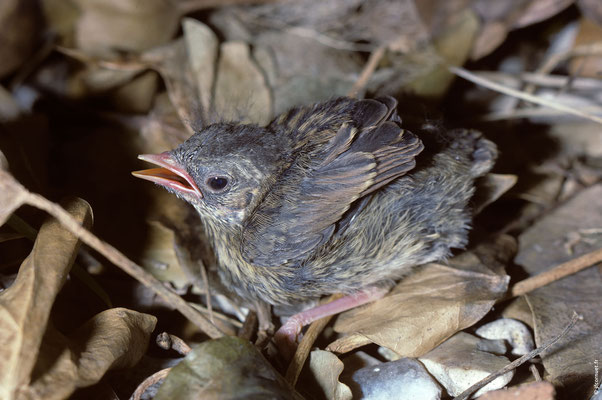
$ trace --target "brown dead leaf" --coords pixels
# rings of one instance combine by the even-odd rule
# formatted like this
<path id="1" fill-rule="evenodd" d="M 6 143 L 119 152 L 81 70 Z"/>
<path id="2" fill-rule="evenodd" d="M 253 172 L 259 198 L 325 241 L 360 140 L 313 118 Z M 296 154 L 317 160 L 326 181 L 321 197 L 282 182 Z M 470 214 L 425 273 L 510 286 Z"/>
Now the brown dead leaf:
<path id="1" fill-rule="evenodd" d="M 255 123 L 261 125 L 267 124 L 272 116 L 272 105 L 271 92 L 267 85 L 265 77 L 251 56 L 249 44 L 241 42 L 226 42 L 221 45 L 220 55 L 215 86 L 214 107 L 215 113 L 224 121 L 241 121 L 245 123 Z"/>
<path id="2" fill-rule="evenodd" d="M 513 22 L 513 28 L 515 29 L 531 25 L 540 22 L 557 14 L 574 3 L 574 0 L 532 0 L 527 3 L 526 6 L 521 5 L 521 9 L 517 19 Z"/>
<path id="3" fill-rule="evenodd" d="M 76 22 L 75 33 L 75 38 L 78 48 L 91 55 L 98 56 L 111 56 L 116 51 L 140 52 L 167 43 L 175 33 L 178 28 L 180 12 L 173 2 L 169 0 L 149 0 L 142 2 L 135 0 L 74 0 L 82 13 Z"/>
<path id="4" fill-rule="evenodd" d="M 0 43 L 3 43 L 0 47 L 0 78 L 3 77 L 13 71 L 27 59 L 33 51 L 42 22 L 37 2 L 32 1 L 10 0 L 3 0 L 0 4 Z"/>
<path id="5" fill-rule="evenodd" d="M 353 397 L 350 388 L 338 380 L 344 368 L 343 362 L 337 356 L 330 352 L 317 349 L 310 352 L 309 363 L 309 369 L 315 381 L 321 390 L 322 394 L 322 398 L 338 400 L 349 400 Z"/>
<path id="6" fill-rule="evenodd" d="M 111 101 L 117 110 L 129 113 L 147 113 L 152 106 L 155 95 L 158 85 L 158 74 L 154 71 L 147 71 L 135 77 L 132 80 L 117 88 L 112 94 Z"/>
<path id="7" fill-rule="evenodd" d="M 434 41 L 434 50 L 437 55 L 432 62 L 427 61 L 421 68 L 421 74 L 413 81 L 408 84 L 406 89 L 419 96 L 430 98 L 440 98 L 447 90 L 449 86 L 453 81 L 454 77 L 448 70 L 448 65 L 463 65 L 468 58 L 479 29 L 479 22 L 475 14 L 470 9 L 458 14 Z"/>
<path id="8" fill-rule="evenodd" d="M 584 15 L 602 25 L 602 3 L 597 0 L 577 0 L 577 4 Z"/>
<path id="9" fill-rule="evenodd" d="M 123 308 L 113 308 L 98 314 L 67 338 L 51 326 L 45 334 L 36 368 L 36 378 L 29 387 L 20 389 L 20 398 L 55 400 L 67 398 L 75 389 L 89 386 L 98 382 L 109 370 L 133 367 L 144 354 L 157 321 L 156 317 Z"/>
<path id="10" fill-rule="evenodd" d="M 567 325 L 573 311 L 583 316 L 583 321 L 576 324 L 571 331 L 552 348 L 542 353 L 543 364 L 551 381 L 557 387 L 571 387 L 571 395 L 587 399 L 593 391 L 594 372 L 593 361 L 602 359 L 602 351 L 600 347 L 602 340 L 602 313 L 599 305 L 602 301 L 602 282 L 598 268 L 589 268 L 540 288 L 526 295 L 527 300 L 533 314 L 535 339 L 538 346 L 556 337 Z M 569 201 L 544 217 L 519 237 L 520 251 L 514 262 L 523 266 L 529 274 L 534 275 L 575 257 L 602 247 L 602 239 L 594 237 L 574 243 L 573 250 L 574 254 L 569 254 L 564 245 L 569 233 L 589 229 L 600 229 L 602 225 L 602 185 L 598 184 L 581 192 Z"/>
<path id="11" fill-rule="evenodd" d="M 509 0 L 501 2 L 492 2 L 488 0 L 476 0 L 471 5 L 480 18 L 484 23 L 481 28 L 474 46 L 471 52 L 471 59 L 476 60 L 488 55 L 504 42 L 508 34 L 511 30 L 516 29 L 537 23 L 553 16 L 557 14 L 572 4 L 575 0 Z"/>
<path id="12" fill-rule="evenodd" d="M 0 365 L 0 398 L 12 398 L 16 390 L 29 383 L 52 306 L 55 298 L 62 286 L 74 261 L 80 241 L 70 232 L 53 219 L 49 219 L 41 228 L 36 239 L 32 252 L 22 264 L 17 277 L 12 286 L 0 293 L 0 350 L 3 361 Z M 66 207 L 70 213 L 81 225 L 90 226 L 92 219 L 91 209 L 88 203 L 79 198 L 70 202 Z M 16 197 L 25 192 L 24 188 L 18 188 L 10 175 L 6 179 L 1 176 L 8 174 L 0 170 L 0 184 L 14 182 L 7 191 L 1 190 L 2 197 L 17 187 Z M 6 201 L 0 198 L 0 205 Z"/>
<path id="13" fill-rule="evenodd" d="M 185 18 L 182 24 L 188 57 L 193 76 L 197 85 L 197 94 L 201 104 L 203 112 L 203 121 L 207 124 L 209 117 L 209 113 L 212 101 L 218 51 L 218 38 L 208 26 L 196 20 L 189 18 Z"/>
<path id="14" fill-rule="evenodd" d="M 40 5 L 43 10 L 44 18 L 46 22 L 48 30 L 58 35 L 60 39 L 57 41 L 63 46 L 74 47 L 74 37 L 75 25 L 80 13 L 80 12 L 74 0 L 41 0 Z"/>
<path id="15" fill-rule="evenodd" d="M 166 282 L 170 282 L 178 288 L 183 287 L 190 283 L 187 277 L 181 269 L 176 247 L 176 233 L 171 229 L 159 221 L 153 220 L 148 222 L 148 228 L 146 232 L 147 240 L 141 258 L 141 262 L 143 266 L 160 280 Z"/>
<path id="16" fill-rule="evenodd" d="M 169 399 L 243 399 L 254 398 L 299 399 L 300 397 L 286 382 L 261 354 L 253 344 L 241 338 L 227 336 L 222 338 L 203 342 L 186 355 L 184 360 L 172 369 L 155 397 L 156 400 Z"/>
<path id="17" fill-rule="evenodd" d="M 502 44 L 506 38 L 508 33 L 508 28 L 505 23 L 498 21 L 492 21 L 487 23 L 481 28 L 480 33 L 477 37 L 474 45 L 471 51 L 470 58 L 472 60 L 477 60 L 489 54 Z"/>
<path id="18" fill-rule="evenodd" d="M 480 179 L 477 185 L 478 189 L 476 194 L 472 201 L 473 203 L 473 212 L 476 214 L 480 213 L 484 208 L 498 199 L 515 185 L 518 179 L 517 175 L 505 174 L 495 174 L 489 173 Z"/>
<path id="19" fill-rule="evenodd" d="M 340 314 L 333 328 L 339 333 L 353 333 L 352 337 L 362 336 L 375 343 L 393 350 L 402 357 L 414 357 L 424 354 L 455 333 L 472 325 L 481 319 L 491 308 L 497 299 L 506 293 L 509 277 L 471 270 L 462 270 L 439 264 L 427 264 L 403 280 L 392 291 L 388 296 L 365 307 Z M 342 340 L 329 345 L 327 349 L 335 352 L 349 349 L 342 346 L 346 343 Z"/>
<path id="20" fill-rule="evenodd" d="M 569 63 L 569 71 L 571 76 L 599 78 L 602 70 L 602 55 L 591 54 L 572 58 Z M 574 42 L 573 48 L 580 46 L 590 45 L 598 43 L 602 40 L 602 22 L 597 23 L 587 18 L 581 18 L 579 22 L 579 27 L 577 35 Z M 602 19 L 602 5 L 598 4 L 600 15 Z"/>
<path id="21" fill-rule="evenodd" d="M 11 93 L 7 90 L 0 84 L 0 123 L 2 123 L 16 119 L 20 115 L 21 111 L 19 106 L 16 102 Z"/>
<path id="22" fill-rule="evenodd" d="M 185 40 L 181 38 L 163 46 L 159 47 L 146 52 L 141 56 L 141 61 L 148 63 L 159 72 L 165 83 L 170 100 L 185 127 L 186 127 L 190 136 L 194 132 L 197 125 L 202 119 L 201 105 L 196 84 L 188 57 Z"/>

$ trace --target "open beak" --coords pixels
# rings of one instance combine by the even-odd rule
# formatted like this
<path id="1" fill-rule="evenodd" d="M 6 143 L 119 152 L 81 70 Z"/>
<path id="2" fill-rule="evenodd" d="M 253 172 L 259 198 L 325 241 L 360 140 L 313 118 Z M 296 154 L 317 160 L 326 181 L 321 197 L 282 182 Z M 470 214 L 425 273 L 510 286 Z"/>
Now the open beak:
<path id="1" fill-rule="evenodd" d="M 136 177 L 147 180 L 172 189 L 178 192 L 192 195 L 197 198 L 203 198 L 203 195 L 190 175 L 179 165 L 172 159 L 168 152 L 164 152 L 160 154 L 145 154 L 137 156 L 140 159 L 157 165 L 161 168 L 155 168 L 131 172 Z"/>

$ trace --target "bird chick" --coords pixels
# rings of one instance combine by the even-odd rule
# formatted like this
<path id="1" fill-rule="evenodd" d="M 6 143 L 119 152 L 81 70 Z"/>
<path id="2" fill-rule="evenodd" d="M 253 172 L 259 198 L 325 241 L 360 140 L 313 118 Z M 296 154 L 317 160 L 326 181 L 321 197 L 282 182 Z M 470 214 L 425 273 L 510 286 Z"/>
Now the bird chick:
<path id="1" fill-rule="evenodd" d="M 471 219 L 469 203 L 474 191 L 474 180 L 490 170 L 496 157 L 496 146 L 473 130 L 423 131 L 419 136 L 402 128 L 393 97 L 373 100 L 341 98 L 291 110 L 278 116 L 266 127 L 221 122 L 204 128 L 175 149 L 158 155 L 140 155 L 141 159 L 157 164 L 160 168 L 134 172 L 136 176 L 159 184 L 192 204 L 199 213 L 218 260 L 220 276 L 225 285 L 244 298 L 276 304 L 287 304 L 335 293 L 356 293 L 402 277 L 414 266 L 448 257 L 451 248 L 465 247 Z M 371 299 L 383 293 L 369 290 L 364 292 Z"/>

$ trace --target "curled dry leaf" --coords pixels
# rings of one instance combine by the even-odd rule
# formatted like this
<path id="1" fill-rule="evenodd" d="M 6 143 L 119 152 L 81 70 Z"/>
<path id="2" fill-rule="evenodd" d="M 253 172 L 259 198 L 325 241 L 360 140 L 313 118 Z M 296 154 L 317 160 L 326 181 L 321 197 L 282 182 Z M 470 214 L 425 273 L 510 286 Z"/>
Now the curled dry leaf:
<path id="1" fill-rule="evenodd" d="M 359 346 L 372 342 L 388 348 L 405 357 L 415 357 L 424 354 L 455 333 L 472 325 L 481 319 L 491 308 L 497 299 L 503 296 L 507 289 L 509 277 L 505 275 L 498 275 L 488 271 L 472 253 L 465 253 L 473 257 L 462 256 L 462 270 L 439 264 L 428 264 L 422 267 L 401 281 L 388 296 L 365 307 L 341 314 L 337 320 L 334 327 L 337 332 L 352 334 L 333 343 L 326 349 L 337 352 L 345 352 Z M 455 263 L 453 258 L 450 263 Z"/>
<path id="2" fill-rule="evenodd" d="M 110 369 L 128 368 L 134 366 L 144 354 L 157 321 L 156 317 L 123 308 L 115 308 L 99 313 L 67 338 L 53 328 L 47 330 L 41 349 L 37 366 L 42 373 L 28 387 L 21 390 L 25 397 L 50 400 L 67 398 L 75 389 L 89 386 L 98 382 Z"/>
<path id="3" fill-rule="evenodd" d="M 53 219 L 49 219 L 44 223 L 39 232 L 32 251 L 20 267 L 16 280 L 11 287 L 0 293 L 0 357 L 3 361 L 0 365 L 0 398 L 12 398 L 18 388 L 29 383 L 52 306 L 55 298 L 62 286 L 74 261 L 80 241 L 70 232 Z M 0 198 L 1 207 L 7 211 L 5 198 L 25 196 L 29 193 L 5 172 L 0 170 Z M 88 203 L 80 199 L 76 199 L 66 204 L 66 209 L 81 225 L 90 226 L 92 219 L 91 209 Z M 13 201 L 8 207 L 15 206 Z"/>
<path id="4" fill-rule="evenodd" d="M 271 365 L 261 354 L 254 345 L 246 340 L 235 337 L 225 337 L 218 339 L 204 342 L 189 352 L 183 361 L 172 369 L 155 397 L 156 400 L 173 399 L 223 399 L 276 398 L 297 399 L 301 398 L 285 381 Z"/>
<path id="5" fill-rule="evenodd" d="M 353 397 L 350 388 L 338 380 L 344 368 L 343 362 L 337 356 L 330 352 L 321 350 L 314 350 L 310 353 L 309 362 L 309 369 L 315 380 L 322 392 L 321 398 L 337 400 L 349 400 Z"/>
<path id="6" fill-rule="evenodd" d="M 473 209 L 475 214 L 480 213 L 484 208 L 498 199 L 515 185 L 518 179 L 517 175 L 505 174 L 494 174 L 490 173 L 479 179 L 477 186 L 478 187 L 477 192 L 473 200 Z"/>

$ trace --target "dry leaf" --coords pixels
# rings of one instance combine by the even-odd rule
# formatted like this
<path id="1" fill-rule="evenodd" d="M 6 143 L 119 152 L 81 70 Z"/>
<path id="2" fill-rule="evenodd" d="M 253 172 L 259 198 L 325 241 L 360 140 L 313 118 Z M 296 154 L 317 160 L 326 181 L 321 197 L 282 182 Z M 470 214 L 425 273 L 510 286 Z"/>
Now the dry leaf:
<path id="1" fill-rule="evenodd" d="M 159 279 L 165 282 L 171 282 L 177 288 L 183 287 L 190 283 L 187 277 L 182 271 L 176 249 L 176 235 L 174 231 L 160 222 L 154 221 L 148 221 L 146 236 L 147 236 L 144 249 L 141 258 L 141 263 L 145 268 Z"/>
<path id="2" fill-rule="evenodd" d="M 477 36 L 479 26 L 479 22 L 475 14 L 470 9 L 458 14 L 456 19 L 436 38 L 433 44 L 433 49 L 437 55 L 433 60 L 424 65 L 419 76 L 411 82 L 407 84 L 406 89 L 419 96 L 430 98 L 439 98 L 446 93 L 449 86 L 453 81 L 454 77 L 452 73 L 448 70 L 448 65 L 461 65 L 468 59 L 473 43 Z"/>
<path id="3" fill-rule="evenodd" d="M 9 172 L 7 172 L 3 166 L 0 170 L 0 226 L 4 224 L 5 222 L 15 210 L 25 203 L 28 193 L 28 192 L 19 182 L 15 180 Z M 4 156 L 0 151 L 0 163 L 5 164 L 9 164 Z"/>
<path id="4" fill-rule="evenodd" d="M 489 54 L 502 44 L 506 38 L 508 33 L 508 28 L 505 23 L 498 21 L 492 21 L 487 23 L 482 27 L 473 47 L 471 51 L 470 58 L 472 60 L 477 60 Z"/>
<path id="5" fill-rule="evenodd" d="M 402 357 L 414 357 L 424 354 L 455 333 L 472 325 L 485 316 L 496 300 L 506 292 L 509 277 L 471 271 L 465 271 L 438 264 L 429 264 L 424 266 L 398 284 L 388 296 L 365 307 L 344 313 L 337 319 L 334 328 L 337 332 L 348 333 L 366 337 L 370 341 L 393 350 Z M 333 343 L 327 348 L 332 351 L 339 351 Z"/>
<path id="6" fill-rule="evenodd" d="M 49 219 L 41 228 L 36 239 L 32 252 L 22 264 L 17 277 L 11 287 L 0 293 L 0 347 L 2 363 L 0 363 L 0 398 L 12 398 L 16 390 L 29 383 L 52 306 L 55 298 L 62 286 L 74 261 L 79 243 L 78 239 L 53 219 Z M 68 204 L 66 208 L 84 226 L 91 226 L 91 210 L 89 204 L 79 198 Z M 18 184 L 9 176 L 7 180 L 1 176 L 8 174 L 0 170 L 0 184 L 13 181 L 13 189 Z M 11 191 L 0 190 L 3 195 Z M 23 192 L 16 192 L 16 197 Z M 25 191 L 21 186 L 18 190 Z M 5 202 L 0 198 L 0 204 Z"/>
<path id="7" fill-rule="evenodd" d="M 572 58 L 569 63 L 569 72 L 570 76 L 589 77 L 599 79 L 602 68 L 602 56 L 599 54 L 591 54 Z M 573 47 L 588 45 L 594 45 L 602 40 L 602 22 L 597 23 L 587 18 L 580 18 L 577 36 L 574 41 Z M 601 20 L 602 18 L 602 6 L 599 2 L 598 6 Z"/>
<path id="8" fill-rule="evenodd" d="M 21 113 L 20 107 L 16 102 L 11 93 L 7 90 L 0 84 L 0 123 L 2 123 L 16 119 Z"/>
<path id="9" fill-rule="evenodd" d="M 112 308 L 96 315 L 69 337 L 65 337 L 51 326 L 47 331 L 41 348 L 36 370 L 39 372 L 30 387 L 22 388 L 20 394 L 25 398 L 50 400 L 67 398 L 75 389 L 89 386 L 98 382 L 110 369 L 130 368 L 137 364 L 146 351 L 152 333 L 157 321 L 156 317 L 123 308 Z"/>
<path id="10" fill-rule="evenodd" d="M 384 298 L 364 307 L 341 314 L 336 321 L 334 328 L 337 332 L 352 334 L 332 343 L 326 350 L 337 352 L 347 352 L 359 346 L 372 342 L 393 350 L 401 357 L 414 357 L 424 354 L 458 331 L 474 324 L 487 314 L 494 302 L 506 293 L 509 277 L 505 275 L 503 266 L 514 256 L 516 247 L 515 241 L 507 236 L 501 236 L 490 242 L 485 242 L 477 247 L 471 252 L 466 252 L 449 260 L 454 267 L 437 264 L 426 264 L 404 279 Z"/>
<path id="11" fill-rule="evenodd" d="M 513 26 L 514 29 L 523 27 L 540 22 L 557 14 L 565 9 L 575 2 L 572 0 L 532 0 L 527 3 L 525 9 L 521 9 L 524 7 L 522 4 L 518 18 L 514 21 Z"/>
<path id="12" fill-rule="evenodd" d="M 584 15 L 593 20 L 602 25 L 602 3 L 598 0 L 578 0 L 577 4 Z"/>
<path id="13" fill-rule="evenodd" d="M 198 128 L 198 122 L 202 121 L 201 104 L 197 94 L 196 82 L 192 72 L 184 39 L 178 39 L 168 44 L 144 53 L 141 57 L 141 61 L 148 63 L 156 70 L 160 73 L 165 83 L 169 97 L 179 116 L 181 121 L 187 129 L 189 136 Z"/>
<path id="14" fill-rule="evenodd" d="M 533 314 L 535 339 L 538 346 L 557 336 L 566 326 L 574 311 L 583 316 L 583 322 L 578 322 L 573 329 L 554 346 L 542 353 L 543 364 L 551 381 L 557 387 L 570 387 L 571 394 L 580 398 L 588 398 L 593 391 L 594 372 L 593 361 L 602 359 L 602 332 L 599 328 L 602 324 L 602 281 L 598 268 L 590 268 L 550 284 L 526 295 L 527 300 Z M 519 236 L 520 250 L 515 262 L 524 267 L 529 274 L 534 275 L 577 256 L 602 247 L 602 238 L 593 237 L 588 240 L 581 240 L 573 246 L 574 254 L 569 254 L 564 245 L 570 232 L 578 232 L 585 229 L 600 229 L 602 225 L 602 185 L 598 184 L 581 192 L 568 202 L 547 215 Z"/>
<path id="15" fill-rule="evenodd" d="M 251 343 L 241 338 L 227 336 L 222 338 L 203 342 L 186 355 L 184 360 L 172 369 L 155 397 L 155 400 L 170 399 L 227 399 L 270 398 L 283 399 L 300 398 L 271 365 Z"/>
<path id="16" fill-rule="evenodd" d="M 3 0 L 0 4 L 0 43 L 3 43 L 0 47 L 0 78 L 12 72 L 27 59 L 33 51 L 42 22 L 37 2 L 32 1 L 12 0 Z"/>
<path id="17" fill-rule="evenodd" d="M 344 368 L 343 362 L 337 356 L 330 352 L 316 349 L 310 353 L 309 362 L 309 369 L 315 381 L 321 390 L 323 398 L 337 400 L 349 400 L 353 397 L 350 388 L 338 380 Z"/>
<path id="18" fill-rule="evenodd" d="M 496 174 L 488 173 L 477 182 L 477 192 L 472 200 L 473 206 L 473 212 L 476 214 L 480 213 L 484 208 L 498 199 L 515 185 L 518 179 L 517 175 L 505 174 Z"/>
<path id="19" fill-rule="evenodd" d="M 179 10 L 171 0 L 147 0 L 143 2 L 136 0 L 74 0 L 81 11 L 81 15 L 76 24 L 75 38 L 78 48 L 91 55 L 98 56 L 112 56 L 116 50 L 135 52 L 140 52 L 167 43 L 177 30 L 179 21 Z"/>
<path id="20" fill-rule="evenodd" d="M 265 77 L 251 56 L 249 45 L 242 42 L 226 42 L 221 45 L 215 88 L 214 106 L 216 114 L 224 121 L 238 121 L 263 125 L 267 124 L 272 116 L 272 108 L 271 93 L 267 85 Z"/>
<path id="21" fill-rule="evenodd" d="M 210 110 L 213 93 L 216 66 L 218 51 L 218 38 L 208 26 L 196 20 L 189 18 L 185 18 L 182 24 L 189 62 L 192 73 L 197 85 L 197 94 L 204 112 L 203 121 L 208 123 L 208 114 Z"/>

